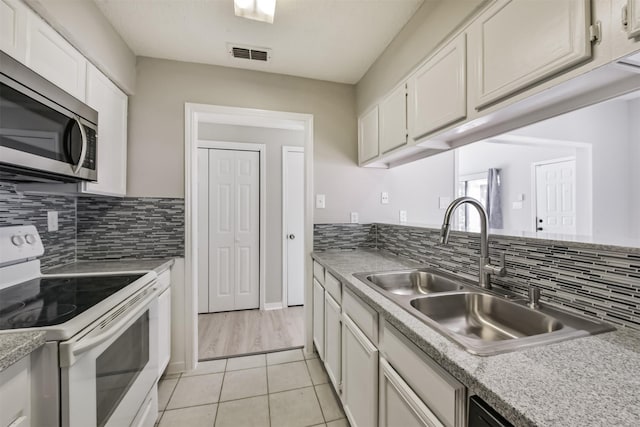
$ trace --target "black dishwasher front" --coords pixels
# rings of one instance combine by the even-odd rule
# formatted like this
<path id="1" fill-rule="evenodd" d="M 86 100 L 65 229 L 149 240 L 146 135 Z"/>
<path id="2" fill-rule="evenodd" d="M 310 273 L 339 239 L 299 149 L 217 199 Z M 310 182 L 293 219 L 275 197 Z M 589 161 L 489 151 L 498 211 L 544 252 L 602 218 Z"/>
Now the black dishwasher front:
<path id="1" fill-rule="evenodd" d="M 485 402 L 477 396 L 472 396 L 469 400 L 469 406 L 468 427 L 514 427 L 506 420 Z"/>

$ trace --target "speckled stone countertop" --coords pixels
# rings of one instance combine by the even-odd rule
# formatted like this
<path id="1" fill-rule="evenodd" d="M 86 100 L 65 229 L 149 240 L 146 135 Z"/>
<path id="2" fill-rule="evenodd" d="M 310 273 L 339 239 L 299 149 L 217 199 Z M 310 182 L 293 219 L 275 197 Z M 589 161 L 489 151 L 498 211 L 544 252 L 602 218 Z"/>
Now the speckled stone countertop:
<path id="1" fill-rule="evenodd" d="M 97 261 L 80 261 L 68 264 L 43 271 L 43 274 L 81 274 L 104 273 L 130 273 L 154 271 L 159 274 L 173 265 L 175 259 L 169 259 L 140 260 L 132 259 L 113 260 Z"/>
<path id="2" fill-rule="evenodd" d="M 382 251 L 363 249 L 361 250 L 314 252 L 313 257 L 350 289 L 379 312 L 387 320 L 402 332 L 446 370 L 468 387 L 470 392 L 478 395 L 516 426 L 640 426 L 640 332 L 626 329 L 488 357 L 473 356 L 413 316 L 396 304 L 354 277 L 352 273 L 390 270 L 415 267 L 416 263 Z"/>
<path id="3" fill-rule="evenodd" d="M 0 372 L 2 372 L 14 363 L 18 361 L 40 347 L 45 343 L 45 333 L 40 331 L 36 331 L 32 332 L 22 332 L 16 333 L 0 334 Z"/>

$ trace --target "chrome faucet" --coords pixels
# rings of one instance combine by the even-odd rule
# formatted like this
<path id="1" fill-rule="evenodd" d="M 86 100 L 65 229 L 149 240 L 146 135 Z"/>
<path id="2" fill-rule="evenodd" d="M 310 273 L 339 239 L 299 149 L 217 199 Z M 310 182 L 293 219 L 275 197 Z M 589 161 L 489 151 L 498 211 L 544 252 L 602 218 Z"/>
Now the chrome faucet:
<path id="1" fill-rule="evenodd" d="M 501 256 L 501 266 L 495 266 L 490 263 L 488 247 L 488 219 L 486 211 L 483 205 L 476 199 L 469 197 L 460 197 L 452 202 L 446 210 L 441 231 L 440 244 L 448 244 L 450 231 L 450 223 L 453 212 L 460 206 L 464 204 L 469 204 L 477 209 L 480 216 L 481 227 L 480 244 L 479 273 L 479 285 L 484 288 L 491 289 L 491 275 L 505 276 L 506 272 L 504 264 L 504 254 Z"/>

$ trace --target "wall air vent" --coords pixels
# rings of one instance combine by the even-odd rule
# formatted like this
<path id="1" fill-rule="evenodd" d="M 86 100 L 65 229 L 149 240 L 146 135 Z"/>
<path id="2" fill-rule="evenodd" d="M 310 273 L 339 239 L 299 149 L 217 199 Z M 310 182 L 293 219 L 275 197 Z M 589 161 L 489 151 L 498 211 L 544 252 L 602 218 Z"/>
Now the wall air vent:
<path id="1" fill-rule="evenodd" d="M 254 60 L 255 61 L 268 62 L 271 58 L 271 50 L 266 48 L 261 48 L 248 46 L 244 46 L 228 44 L 228 52 L 233 58 Z"/>

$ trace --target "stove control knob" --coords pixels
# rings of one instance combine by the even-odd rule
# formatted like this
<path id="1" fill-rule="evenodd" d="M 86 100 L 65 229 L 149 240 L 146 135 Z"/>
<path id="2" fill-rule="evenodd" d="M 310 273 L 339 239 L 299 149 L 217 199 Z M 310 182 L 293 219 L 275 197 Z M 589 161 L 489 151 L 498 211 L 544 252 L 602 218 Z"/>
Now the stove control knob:
<path id="1" fill-rule="evenodd" d="M 32 245 L 36 243 L 37 241 L 36 237 L 32 234 L 26 234 L 25 237 L 26 243 L 29 243 L 27 244 Z"/>
<path id="2" fill-rule="evenodd" d="M 25 242 L 24 238 L 20 235 L 15 235 L 11 237 L 11 241 L 13 244 L 14 245 L 19 247 L 23 245 Z"/>

